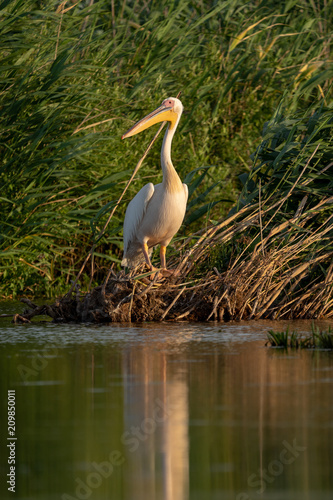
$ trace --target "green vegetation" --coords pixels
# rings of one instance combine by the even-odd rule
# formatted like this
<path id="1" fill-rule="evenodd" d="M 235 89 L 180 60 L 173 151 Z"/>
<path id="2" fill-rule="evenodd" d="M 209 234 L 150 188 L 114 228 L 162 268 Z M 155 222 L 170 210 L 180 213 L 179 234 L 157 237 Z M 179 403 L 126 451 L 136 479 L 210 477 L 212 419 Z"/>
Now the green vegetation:
<path id="1" fill-rule="evenodd" d="M 294 330 L 289 336 L 289 330 L 287 327 L 286 331 L 276 332 L 270 330 L 267 335 L 268 339 L 267 345 L 274 347 L 281 347 L 286 349 L 289 347 L 298 349 L 299 348 L 310 348 L 333 349 L 333 330 L 329 327 L 327 332 L 321 330 L 312 323 L 312 333 L 304 338 Z"/>
<path id="2" fill-rule="evenodd" d="M 279 286 L 270 277 L 265 283 L 253 275 L 253 294 L 246 303 L 255 316 L 260 306 L 270 308 L 280 293 L 288 309 L 287 283 L 291 292 L 306 285 L 312 290 L 332 279 L 332 203 L 332 62 L 330 52 L 333 28 L 333 3 L 314 0 L 284 1 L 185 1 L 139 2 L 14 0 L 0 2 L 0 131 L 1 227 L 0 294 L 7 297 L 22 294 L 53 296 L 67 291 L 93 243 L 97 243 L 93 262 L 95 282 L 103 280 L 112 262 L 118 270 L 122 251 L 121 228 L 126 204 L 147 180 L 160 182 L 159 143 L 152 150 L 100 240 L 96 239 L 151 137 L 140 135 L 130 143 L 121 141 L 120 136 L 133 122 L 158 105 L 163 98 L 181 91 L 185 112 L 173 145 L 173 159 L 181 177 L 191 184 L 188 214 L 178 240 L 184 240 L 183 247 L 202 241 L 205 245 L 189 250 L 193 260 L 187 272 L 197 273 L 215 267 L 222 273 L 227 268 L 238 272 L 239 257 L 250 256 L 246 265 L 252 265 L 258 249 L 268 258 L 280 260 L 283 249 L 286 258 L 275 269 L 281 280 Z M 221 217 L 225 217 L 233 206 L 230 216 L 228 234 L 221 230 Z M 210 228 L 211 221 L 214 229 L 208 234 L 211 241 L 196 233 L 200 227 Z M 83 289 L 91 277 L 88 267 L 80 279 Z M 266 293 L 267 303 L 259 303 Z M 253 222 L 246 226 L 247 217 Z"/>

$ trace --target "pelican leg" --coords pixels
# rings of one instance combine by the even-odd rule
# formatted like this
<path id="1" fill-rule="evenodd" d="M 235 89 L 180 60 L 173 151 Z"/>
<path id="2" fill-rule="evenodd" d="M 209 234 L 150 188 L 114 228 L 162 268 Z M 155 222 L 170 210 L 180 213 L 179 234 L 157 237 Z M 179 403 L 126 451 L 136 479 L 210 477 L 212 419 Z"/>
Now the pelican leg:
<path id="1" fill-rule="evenodd" d="M 148 245 L 145 243 L 143 243 L 142 247 L 142 251 L 147 265 L 152 272 L 154 269 L 154 268 L 150 260 L 148 249 Z"/>
<path id="2" fill-rule="evenodd" d="M 161 273 L 163 277 L 169 277 L 175 275 L 175 271 L 171 270 L 168 270 L 166 266 L 166 246 L 162 245 L 160 245 L 160 258 L 161 266 L 162 270 Z"/>
<path id="3" fill-rule="evenodd" d="M 148 246 L 146 243 L 143 243 L 142 248 L 142 252 L 143 252 L 146 263 L 150 270 L 151 271 L 155 271 L 156 269 L 152 264 L 149 257 Z M 150 275 L 150 279 L 152 280 L 155 278 L 156 274 L 156 273 L 154 273 Z M 157 271 L 158 276 L 160 273 Z"/>
<path id="4" fill-rule="evenodd" d="M 166 246 L 162 245 L 160 245 L 160 257 L 161 267 L 162 269 L 166 269 Z"/>

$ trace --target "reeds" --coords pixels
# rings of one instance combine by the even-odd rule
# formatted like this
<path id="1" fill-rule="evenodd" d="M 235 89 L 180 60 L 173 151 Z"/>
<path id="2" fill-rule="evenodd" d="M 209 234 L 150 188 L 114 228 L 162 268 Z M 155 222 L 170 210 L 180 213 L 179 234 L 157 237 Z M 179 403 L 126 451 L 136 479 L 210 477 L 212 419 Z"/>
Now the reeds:
<path id="1" fill-rule="evenodd" d="M 111 268 L 103 284 L 84 294 L 76 285 L 75 292 L 43 309 L 56 321 L 146 321 L 179 320 L 202 321 L 216 320 L 221 321 L 268 318 L 281 319 L 333 317 L 333 256 L 332 239 L 333 231 L 332 196 L 319 199 L 315 185 L 332 166 L 324 162 L 320 148 L 316 147 L 309 156 L 295 182 L 291 183 L 287 175 L 272 197 L 265 189 L 258 202 L 255 198 L 237 212 L 203 230 L 191 235 L 178 249 L 178 253 L 169 264 L 178 270 L 173 279 L 159 281 L 157 273 L 153 281 L 148 280 L 151 273 L 135 270 L 126 276 L 123 272 L 116 274 Z M 306 347 L 306 341 L 302 342 L 294 332 L 289 338 L 288 332 L 274 336 L 285 345 Z M 41 313 L 36 307 L 26 312 L 27 319 Z M 286 162 L 280 161 L 281 174 L 287 167 Z M 303 176 L 307 168 L 313 172 L 310 178 Z M 317 334 L 316 340 L 325 342 L 325 336 Z M 313 187 L 306 196 L 301 197 L 303 190 Z M 329 186 L 326 180 L 325 189 Z"/>
<path id="2" fill-rule="evenodd" d="M 157 105 L 164 97 L 182 92 L 185 113 L 173 149 L 174 162 L 183 179 L 187 177 L 192 195 L 180 242 L 186 259 L 176 264 L 192 277 L 200 269 L 207 273 L 203 261 L 212 262 L 209 287 L 221 287 L 221 293 L 214 291 L 212 305 L 219 301 L 212 318 L 222 305 L 230 317 L 249 315 L 256 318 L 261 307 L 288 315 L 288 309 L 301 310 L 305 301 L 289 304 L 283 290 L 298 289 L 297 280 L 303 285 L 310 272 L 314 274 L 306 286 L 309 304 L 315 294 L 319 299 L 314 314 L 323 314 L 332 304 L 326 294 L 332 270 L 326 265 L 330 250 L 326 244 L 330 233 L 325 218 L 329 212 L 329 161 L 319 176 L 311 160 L 297 186 L 280 207 L 277 192 L 285 196 L 317 146 L 314 138 L 312 150 L 294 150 L 290 140 L 285 149 L 262 143 L 254 158 L 256 166 L 252 170 L 249 155 L 257 146 L 263 124 L 275 114 L 276 123 L 281 126 L 281 115 L 285 117 L 285 130 L 293 136 L 290 114 L 316 105 L 321 118 L 320 104 L 331 110 L 330 84 L 332 77 L 330 49 L 333 13 L 332 2 L 263 2 L 203 2 L 190 1 L 146 3 L 126 1 L 111 4 L 105 0 L 73 2 L 14 0 L 0 5 L 0 55 L 3 63 L 0 78 L 0 135 L 1 229 L 0 292 L 3 297 L 23 294 L 51 296 L 66 292 L 108 218 L 145 147 L 140 136 L 130 150 L 121 143 L 120 137 L 133 121 Z M 94 268 L 87 269 L 80 284 L 84 290 L 93 275 L 95 284 L 103 281 L 112 262 L 118 270 L 122 249 L 121 229 L 126 203 L 149 179 L 158 183 L 161 177 L 158 145 L 136 181 L 129 189 L 128 198 L 117 209 L 108 230 L 95 248 Z M 225 283 L 237 283 L 237 292 L 225 292 L 217 274 L 211 272 L 214 266 L 223 277 L 232 256 Z M 330 139 L 321 137 L 316 157 L 330 155 Z M 253 254 L 235 246 L 235 237 L 251 242 Z M 310 237 L 306 228 L 323 217 L 322 227 Z M 289 253 L 281 243 L 295 225 Z M 280 178 L 279 164 L 294 159 L 284 177 Z M 312 175 L 317 175 L 316 196 L 310 201 L 303 198 L 313 191 Z M 239 313 L 234 297 L 241 295 L 247 298 Z M 300 267 L 305 254 L 302 248 L 303 236 L 307 251 L 306 270 Z M 220 222 L 236 202 L 238 212 Z M 317 273 L 323 268 L 327 283 L 324 287 Z M 331 130 L 328 122 L 320 121 L 320 131 Z M 265 273 L 263 269 L 270 254 L 273 260 Z M 233 305 L 229 310 L 222 297 L 223 293 Z M 278 186 L 286 178 L 284 195 Z M 322 305 L 320 297 L 328 300 L 326 309 Z M 274 221 L 277 233 L 269 234 Z M 252 231 L 260 226 L 262 230 L 259 236 Z M 293 265 L 295 276 L 286 269 Z M 287 206 L 286 219 L 280 216 Z M 253 265 L 258 268 L 252 279 Z M 205 231 L 195 234 L 203 226 Z M 287 94 L 281 102 L 284 89 Z"/>
<path id="3" fill-rule="evenodd" d="M 189 274 L 216 267 L 219 275 L 212 278 L 212 291 L 217 307 L 222 308 L 230 319 L 288 318 L 333 317 L 333 161 L 333 116 L 331 111 L 322 109 L 314 112 L 310 109 L 303 116 L 289 115 L 288 127 L 285 119 L 281 114 L 268 124 L 262 142 L 256 154 L 256 162 L 247 180 L 238 205 L 243 207 L 203 233 L 197 235 L 198 240 L 187 253 L 179 266 Z"/>

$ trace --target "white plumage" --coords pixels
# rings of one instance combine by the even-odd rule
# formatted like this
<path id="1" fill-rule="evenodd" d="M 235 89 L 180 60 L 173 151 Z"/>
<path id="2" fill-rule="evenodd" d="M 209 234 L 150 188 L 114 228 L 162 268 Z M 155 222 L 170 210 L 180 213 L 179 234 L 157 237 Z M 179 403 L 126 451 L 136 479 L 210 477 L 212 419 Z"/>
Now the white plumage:
<path id="1" fill-rule="evenodd" d="M 144 256 L 142 252 L 142 243 L 140 243 L 136 235 L 139 228 L 147 212 L 147 207 L 155 191 L 155 187 L 152 183 L 148 183 L 138 192 L 128 205 L 125 216 L 123 229 L 124 251 L 124 257 L 121 264 L 123 266 L 131 267 L 139 264 L 144 261 Z M 149 256 L 153 252 L 151 247 L 149 250 Z"/>
<path id="2" fill-rule="evenodd" d="M 171 147 L 172 139 L 180 119 L 183 109 L 181 102 L 176 98 L 169 98 L 164 100 L 161 106 L 141 120 L 125 133 L 122 138 L 129 137 L 138 133 L 156 123 L 164 121 L 169 122 L 164 138 L 161 151 L 161 163 L 163 174 L 163 182 L 154 186 L 151 182 L 146 184 L 137 194 L 129 204 L 126 211 L 123 230 L 124 240 L 124 254 L 121 266 L 133 267 L 146 262 L 150 270 L 154 270 L 150 260 L 153 246 L 160 245 L 161 268 L 166 269 L 165 252 L 167 246 L 182 224 L 185 215 L 188 192 L 187 185 L 182 183 L 171 161 Z"/>

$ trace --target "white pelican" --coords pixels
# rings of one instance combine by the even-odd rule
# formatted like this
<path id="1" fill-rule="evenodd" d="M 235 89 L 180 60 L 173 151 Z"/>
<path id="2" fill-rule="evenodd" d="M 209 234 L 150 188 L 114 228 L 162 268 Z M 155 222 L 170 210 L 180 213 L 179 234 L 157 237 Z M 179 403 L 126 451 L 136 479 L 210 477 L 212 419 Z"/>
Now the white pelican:
<path id="1" fill-rule="evenodd" d="M 188 195 L 188 186 L 182 183 L 171 161 L 171 143 L 183 110 L 182 102 L 178 99 L 171 97 L 164 100 L 159 107 L 138 122 L 123 135 L 122 139 L 132 136 L 159 122 L 167 121 L 168 125 L 163 141 L 161 152 L 161 163 L 163 174 L 163 182 L 154 186 L 151 182 L 146 184 L 136 195 L 129 204 L 126 211 L 123 228 L 124 252 L 121 266 L 134 267 L 145 262 L 151 271 L 155 270 L 150 259 L 154 245 L 160 245 L 160 255 L 161 267 L 164 271 L 163 275 L 169 275 L 173 272 L 166 270 L 166 248 L 175 234 L 179 230 L 184 218 Z"/>

